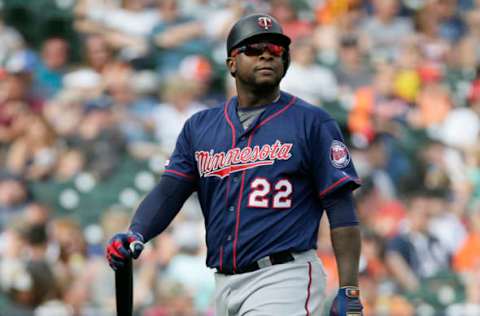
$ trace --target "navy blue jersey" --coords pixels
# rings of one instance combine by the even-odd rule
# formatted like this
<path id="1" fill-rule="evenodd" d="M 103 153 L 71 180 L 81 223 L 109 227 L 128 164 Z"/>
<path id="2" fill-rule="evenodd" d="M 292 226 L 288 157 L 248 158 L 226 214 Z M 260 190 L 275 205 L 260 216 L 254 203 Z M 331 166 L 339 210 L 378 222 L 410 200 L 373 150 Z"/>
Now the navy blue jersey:
<path id="1" fill-rule="evenodd" d="M 195 182 L 206 225 L 207 265 L 214 268 L 235 270 L 270 254 L 286 250 L 297 252 L 316 248 L 319 222 L 323 212 L 321 199 L 341 188 L 348 186 L 352 190 L 358 186 L 359 180 L 340 131 L 334 119 L 322 109 L 311 105 L 282 91 L 279 100 L 267 106 L 265 110 L 249 128 L 244 130 L 236 114 L 237 100 L 236 96 L 222 106 L 197 113 L 187 121 L 177 141 L 175 150 L 166 166 L 165 175 Z"/>

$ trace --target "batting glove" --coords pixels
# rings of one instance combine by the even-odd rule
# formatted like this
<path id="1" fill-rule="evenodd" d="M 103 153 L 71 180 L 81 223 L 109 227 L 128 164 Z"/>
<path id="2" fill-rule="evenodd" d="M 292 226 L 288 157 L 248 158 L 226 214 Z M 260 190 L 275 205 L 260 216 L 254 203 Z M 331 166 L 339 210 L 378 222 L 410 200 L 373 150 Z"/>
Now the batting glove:
<path id="1" fill-rule="evenodd" d="M 330 312 L 330 316 L 362 316 L 363 307 L 360 301 L 359 296 L 360 292 L 358 287 L 348 286 L 340 288 L 333 302 Z"/>
<path id="2" fill-rule="evenodd" d="M 113 236 L 108 243 L 106 249 L 106 257 L 112 269 L 116 270 L 124 266 L 125 261 L 131 258 L 135 259 L 139 257 L 144 248 L 144 240 L 142 235 L 135 232 L 130 231 L 125 233 L 118 233 Z"/>

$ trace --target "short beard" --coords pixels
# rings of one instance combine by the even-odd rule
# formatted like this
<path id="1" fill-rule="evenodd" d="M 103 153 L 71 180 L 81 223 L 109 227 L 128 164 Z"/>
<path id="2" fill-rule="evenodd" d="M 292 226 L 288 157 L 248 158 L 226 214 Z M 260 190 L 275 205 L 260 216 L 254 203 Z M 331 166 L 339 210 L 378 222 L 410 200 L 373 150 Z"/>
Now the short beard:
<path id="1" fill-rule="evenodd" d="M 266 92 L 277 88 L 279 85 L 282 78 L 281 76 L 269 82 L 266 81 L 262 82 L 258 82 L 255 77 L 254 75 L 249 76 L 246 78 L 238 74 L 238 72 L 237 71 L 236 76 L 241 83 L 245 86 L 249 86 L 252 91 L 257 92 L 260 94 L 262 94 Z"/>

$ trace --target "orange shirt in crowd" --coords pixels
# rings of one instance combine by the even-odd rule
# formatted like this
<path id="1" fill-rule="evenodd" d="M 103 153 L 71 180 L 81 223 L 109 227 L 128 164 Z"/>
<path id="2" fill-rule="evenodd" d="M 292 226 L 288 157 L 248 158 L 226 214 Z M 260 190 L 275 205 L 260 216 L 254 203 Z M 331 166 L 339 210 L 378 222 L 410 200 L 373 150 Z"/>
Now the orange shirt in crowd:
<path id="1" fill-rule="evenodd" d="M 468 236 L 463 245 L 458 252 L 454 255 L 453 262 L 453 267 L 456 272 L 474 271 L 480 269 L 480 234 L 473 233 Z"/>
<path id="2" fill-rule="evenodd" d="M 451 108 L 451 101 L 448 92 L 438 83 L 433 83 L 425 86 L 417 96 L 416 105 L 417 110 L 413 117 L 413 121 L 417 127 L 427 128 L 442 122 L 448 114 Z"/>
<path id="3" fill-rule="evenodd" d="M 353 108 L 348 117 L 348 127 L 351 132 L 355 134 L 360 134 L 364 136 L 370 140 L 374 138 L 375 132 L 372 120 L 372 116 L 374 111 L 374 103 L 375 95 L 372 86 L 365 86 L 367 87 L 360 88 L 356 91 L 355 96 Z"/>

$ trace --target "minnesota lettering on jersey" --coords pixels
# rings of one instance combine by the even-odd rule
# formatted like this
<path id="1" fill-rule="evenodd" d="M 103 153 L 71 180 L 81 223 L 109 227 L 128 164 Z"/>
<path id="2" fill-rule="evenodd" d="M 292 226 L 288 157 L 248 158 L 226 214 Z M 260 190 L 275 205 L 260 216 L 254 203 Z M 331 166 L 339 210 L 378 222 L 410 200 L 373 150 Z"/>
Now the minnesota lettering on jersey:
<path id="1" fill-rule="evenodd" d="M 252 147 L 248 146 L 241 148 L 236 147 L 231 149 L 226 152 L 203 151 L 196 151 L 195 156 L 200 176 L 205 177 L 215 176 L 221 178 L 228 176 L 229 174 L 261 166 L 270 165 L 274 164 L 276 160 L 288 160 L 291 156 L 290 152 L 293 146 L 291 143 L 282 143 L 277 140 L 273 145 L 266 144 L 262 146 L 256 145 Z"/>

